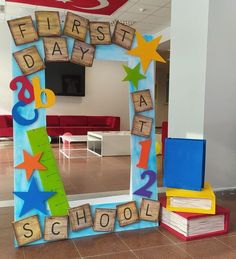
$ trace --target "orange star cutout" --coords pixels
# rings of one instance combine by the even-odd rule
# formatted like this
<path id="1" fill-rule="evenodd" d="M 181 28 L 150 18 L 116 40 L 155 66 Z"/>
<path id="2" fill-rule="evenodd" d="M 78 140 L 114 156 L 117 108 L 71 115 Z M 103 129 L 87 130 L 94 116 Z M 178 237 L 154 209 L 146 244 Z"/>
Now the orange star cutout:
<path id="1" fill-rule="evenodd" d="M 27 180 L 29 180 L 31 177 L 35 169 L 36 170 L 45 170 L 46 168 L 45 166 L 40 163 L 40 159 L 42 155 L 42 152 L 39 153 L 33 156 L 32 156 L 27 152 L 24 150 L 23 149 L 24 162 L 21 163 L 16 166 L 15 168 L 20 169 L 25 169 L 26 173 Z"/>
<path id="2" fill-rule="evenodd" d="M 162 35 L 150 41 L 146 41 L 142 35 L 138 32 L 136 32 L 137 43 L 137 47 L 134 48 L 128 51 L 127 53 L 130 55 L 138 56 L 140 58 L 142 66 L 144 73 L 146 73 L 146 71 L 149 65 L 152 60 L 158 61 L 163 63 L 167 63 L 166 62 L 160 55 L 157 51 L 158 46 L 159 46 Z"/>

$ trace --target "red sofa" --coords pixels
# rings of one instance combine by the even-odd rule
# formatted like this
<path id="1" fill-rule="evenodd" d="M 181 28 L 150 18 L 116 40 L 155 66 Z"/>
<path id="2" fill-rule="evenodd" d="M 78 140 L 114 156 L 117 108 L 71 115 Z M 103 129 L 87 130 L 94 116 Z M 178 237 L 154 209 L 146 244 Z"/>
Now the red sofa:
<path id="1" fill-rule="evenodd" d="M 53 137 L 61 135 L 69 131 L 73 135 L 86 135 L 88 131 L 120 131 L 120 117 L 108 116 L 69 116 L 65 115 L 61 116 L 55 115 L 49 115 L 46 117 L 47 125 L 47 129 L 48 135 Z M 13 137 L 13 124 L 11 115 L 0 115 L 0 137 Z"/>

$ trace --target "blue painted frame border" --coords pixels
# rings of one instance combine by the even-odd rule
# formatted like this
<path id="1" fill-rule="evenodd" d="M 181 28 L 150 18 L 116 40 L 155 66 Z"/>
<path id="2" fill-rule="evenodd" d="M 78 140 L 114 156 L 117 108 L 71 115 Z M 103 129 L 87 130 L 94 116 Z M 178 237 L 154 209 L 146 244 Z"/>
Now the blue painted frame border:
<path id="1" fill-rule="evenodd" d="M 46 114 L 45 109 L 39 109 L 39 120 L 30 126 L 22 126 L 13 121 L 14 131 L 14 166 L 22 162 L 23 158 L 22 150 L 25 150 L 31 153 L 31 150 L 26 133 L 26 131 L 35 128 L 41 127 L 46 125 Z M 138 208 L 140 208 L 142 197 L 133 194 L 133 192 L 144 185 L 148 179 L 141 179 L 141 172 L 146 171 L 135 166 L 139 162 L 140 148 L 139 142 L 147 139 L 139 136 L 132 135 L 131 140 L 131 169 L 130 192 L 130 199 L 136 201 Z M 101 60 L 124 61 L 128 62 L 129 67 L 133 67 L 140 62 L 138 58 L 126 54 L 126 50 L 116 45 L 110 45 L 96 46 L 96 53 L 95 58 Z M 152 142 L 149 159 L 149 169 L 157 173 L 155 145 L 155 109 L 141 113 L 144 115 L 153 118 L 153 123 L 151 135 Z M 149 67 L 146 73 L 147 79 L 139 81 L 139 90 L 150 89 L 153 101 L 155 104 L 154 95 L 155 78 L 154 69 L 154 62 L 152 62 Z M 14 169 L 14 191 L 27 191 L 30 183 L 26 180 L 25 173 L 19 171 L 19 169 Z M 123 227 L 120 227 L 116 219 L 115 231 L 123 231 L 130 230 L 153 227 L 157 227 L 159 223 L 144 221 L 140 221 L 137 223 Z M 30 46 L 35 45 L 38 49 L 41 56 L 44 60 L 44 51 L 42 39 L 39 40 L 39 41 L 21 46 L 15 46 L 14 42 L 12 42 L 12 52 L 18 51 Z M 93 235 L 104 234 L 101 232 L 94 232 L 92 228 L 88 228 L 75 232 L 69 232 L 69 238 L 73 238 Z M 23 201 L 17 197 L 14 197 L 14 221 L 20 220 L 19 214 L 23 204 Z M 24 117 L 31 118 L 33 117 L 34 102 L 25 107 L 21 112 Z M 96 208 L 114 208 L 123 202 L 113 203 L 91 205 L 93 215 Z M 33 210 L 26 214 L 22 218 L 33 215 L 38 214 L 42 231 L 44 228 L 44 221 L 45 215 L 35 210 Z M 45 74 L 43 70 L 27 77 L 30 79 L 36 76 L 40 77 L 41 87 L 44 88 L 45 84 Z M 14 58 L 12 58 L 13 78 L 22 74 Z M 129 95 L 130 127 L 131 129 L 132 127 L 134 112 L 133 104 L 130 96 Z M 158 200 L 157 179 L 155 184 L 148 189 L 153 192 L 152 193 L 151 199 Z M 66 37 L 67 39 L 69 55 L 72 53 L 73 43 L 74 39 Z M 13 92 L 13 106 L 18 100 L 19 89 Z M 35 176 L 39 187 L 43 191 L 38 173 L 36 171 L 34 175 Z M 130 93 L 136 91 L 132 83 L 129 83 L 129 87 Z M 30 244 L 31 245 L 48 242 L 41 239 Z M 150 41 L 153 37 L 146 34 L 145 39 Z M 135 41 L 133 45 L 137 45 Z"/>

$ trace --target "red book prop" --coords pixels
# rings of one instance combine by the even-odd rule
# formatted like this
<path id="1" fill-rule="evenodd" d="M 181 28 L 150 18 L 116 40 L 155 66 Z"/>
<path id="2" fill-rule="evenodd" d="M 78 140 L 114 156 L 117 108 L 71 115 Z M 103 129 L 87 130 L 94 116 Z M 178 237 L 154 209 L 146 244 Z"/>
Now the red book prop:
<path id="1" fill-rule="evenodd" d="M 195 213 L 189 213 L 168 211 L 166 208 L 166 198 L 162 198 L 160 201 L 162 206 L 161 217 L 161 226 L 167 230 L 181 239 L 186 240 L 186 241 L 191 240 L 209 237 L 218 235 L 222 235 L 227 233 L 229 229 L 229 219 L 230 213 L 229 209 L 224 208 L 216 205 L 216 214 L 212 215 Z"/>

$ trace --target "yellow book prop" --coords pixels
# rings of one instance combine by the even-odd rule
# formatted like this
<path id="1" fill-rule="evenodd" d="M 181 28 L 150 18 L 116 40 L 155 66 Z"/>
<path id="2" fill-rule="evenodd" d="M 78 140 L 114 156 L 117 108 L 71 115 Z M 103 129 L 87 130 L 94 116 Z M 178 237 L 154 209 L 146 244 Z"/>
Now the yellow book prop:
<path id="1" fill-rule="evenodd" d="M 182 189 L 171 188 L 167 188 L 166 192 L 167 200 L 167 204 L 166 206 L 167 210 L 171 211 L 182 212 L 196 213 L 209 214 L 215 214 L 216 202 L 215 194 L 214 193 L 210 184 L 206 182 L 202 191 L 193 191 Z"/>

